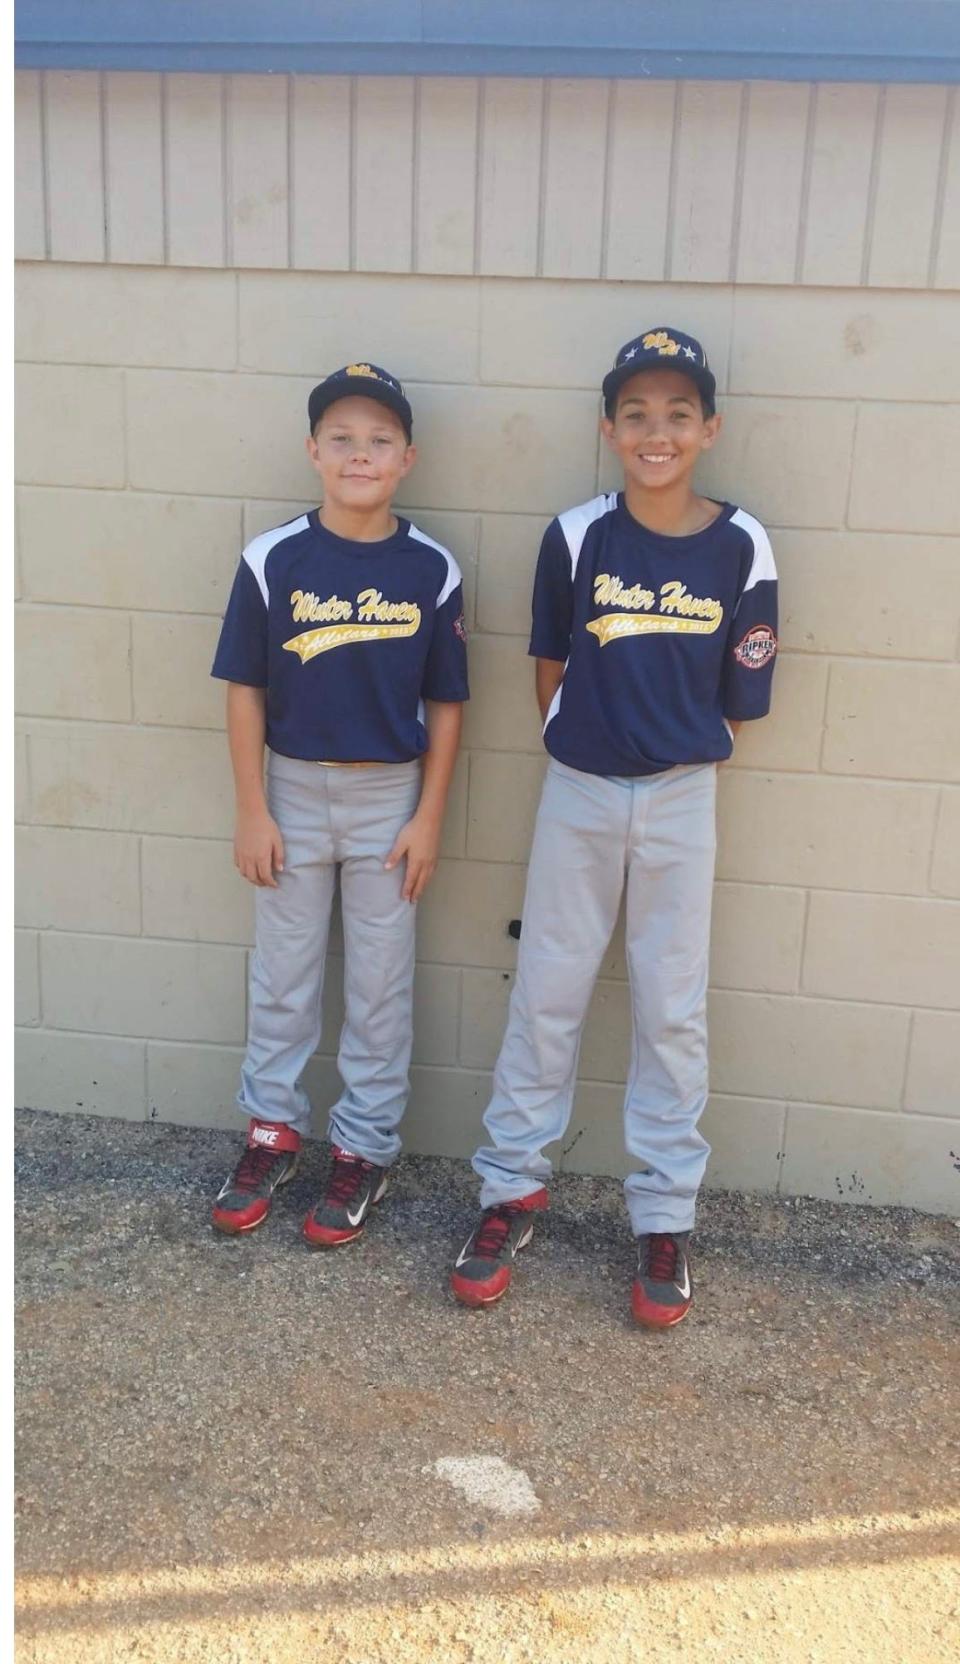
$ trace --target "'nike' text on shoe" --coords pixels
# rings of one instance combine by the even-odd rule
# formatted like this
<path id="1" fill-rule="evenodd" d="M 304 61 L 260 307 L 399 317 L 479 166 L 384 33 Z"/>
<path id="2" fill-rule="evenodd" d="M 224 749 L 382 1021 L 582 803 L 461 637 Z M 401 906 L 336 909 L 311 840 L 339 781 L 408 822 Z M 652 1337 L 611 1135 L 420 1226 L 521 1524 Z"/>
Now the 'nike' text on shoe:
<path id="1" fill-rule="evenodd" d="M 215 1229 L 227 1234 L 239 1234 L 251 1231 L 263 1223 L 270 1211 L 274 1190 L 294 1177 L 301 1141 L 298 1133 L 286 1124 L 272 1124 L 252 1119 L 249 1128 L 246 1148 L 240 1161 L 217 1195 L 212 1212 L 212 1223 Z"/>
<path id="2" fill-rule="evenodd" d="M 340 1246 L 361 1236 L 370 1209 L 380 1201 L 387 1188 L 386 1171 L 371 1162 L 333 1145 L 333 1164 L 324 1195 L 307 1216 L 303 1229 L 303 1235 L 310 1246 L 320 1248 Z"/>
<path id="3" fill-rule="evenodd" d="M 518 1252 L 530 1242 L 533 1234 L 533 1213 L 548 1207 L 548 1193 L 543 1187 L 528 1196 L 499 1204 L 485 1210 L 479 1223 L 458 1257 L 451 1279 L 452 1292 L 460 1302 L 471 1307 L 487 1306 L 500 1299 L 511 1282 L 513 1262 Z"/>
<path id="4" fill-rule="evenodd" d="M 692 1302 L 692 1287 L 688 1246 L 690 1232 L 677 1233 L 650 1233 L 638 1237 L 638 1266 L 632 1289 L 632 1312 L 636 1321 L 645 1327 L 661 1329 L 675 1325 L 685 1317 Z"/>

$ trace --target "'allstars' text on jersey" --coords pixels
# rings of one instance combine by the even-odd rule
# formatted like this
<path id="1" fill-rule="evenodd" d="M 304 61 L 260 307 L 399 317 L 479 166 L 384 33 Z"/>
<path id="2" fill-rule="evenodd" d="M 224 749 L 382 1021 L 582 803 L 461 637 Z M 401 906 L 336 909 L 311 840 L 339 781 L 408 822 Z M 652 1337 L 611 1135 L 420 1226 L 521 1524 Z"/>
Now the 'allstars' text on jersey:
<path id="1" fill-rule="evenodd" d="M 644 528 L 627 510 L 622 493 L 601 496 L 559 516 L 548 526 L 541 548 L 534 587 L 531 655 L 565 662 L 564 678 L 547 714 L 544 732 L 545 747 L 558 761 L 586 773 L 639 777 L 675 766 L 723 760 L 732 753 L 732 735 L 727 722 L 760 718 L 769 708 L 777 638 L 777 580 L 772 552 L 764 528 L 751 515 L 725 502 L 713 523 L 691 536 L 669 537 Z"/>
<path id="2" fill-rule="evenodd" d="M 316 509 L 254 539 L 243 551 L 225 615 L 212 672 L 215 677 L 266 689 L 266 743 L 273 752 L 309 761 L 409 762 L 428 748 L 422 701 L 461 702 L 468 698 L 461 573 L 451 554 L 402 518 L 391 537 L 371 544 L 342 538 L 321 526 Z"/>

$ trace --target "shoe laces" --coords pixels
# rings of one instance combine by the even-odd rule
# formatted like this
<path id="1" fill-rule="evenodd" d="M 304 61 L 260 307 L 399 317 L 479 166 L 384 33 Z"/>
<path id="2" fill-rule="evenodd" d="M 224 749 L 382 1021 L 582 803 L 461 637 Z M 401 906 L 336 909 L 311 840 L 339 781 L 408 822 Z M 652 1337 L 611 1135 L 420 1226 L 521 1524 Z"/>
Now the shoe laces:
<path id="1" fill-rule="evenodd" d="M 339 1151 L 334 1157 L 334 1163 L 326 1193 L 326 1201 L 342 1206 L 351 1202 L 372 1164 L 357 1156 Z"/>
<path id="2" fill-rule="evenodd" d="M 474 1256 L 484 1259 L 496 1259 L 501 1251 L 508 1235 L 513 1217 L 519 1210 L 517 1204 L 504 1203 L 485 1210 L 474 1244 Z"/>
<path id="3" fill-rule="evenodd" d="M 678 1259 L 678 1249 L 674 1237 L 669 1234 L 651 1234 L 648 1247 L 647 1277 L 656 1282 L 672 1282 L 675 1278 Z"/>
<path id="4" fill-rule="evenodd" d="M 242 1192 L 256 1191 L 270 1171 L 274 1162 L 278 1160 L 280 1153 L 260 1146 L 251 1146 L 246 1149 L 235 1171 L 233 1179 L 233 1189 Z"/>

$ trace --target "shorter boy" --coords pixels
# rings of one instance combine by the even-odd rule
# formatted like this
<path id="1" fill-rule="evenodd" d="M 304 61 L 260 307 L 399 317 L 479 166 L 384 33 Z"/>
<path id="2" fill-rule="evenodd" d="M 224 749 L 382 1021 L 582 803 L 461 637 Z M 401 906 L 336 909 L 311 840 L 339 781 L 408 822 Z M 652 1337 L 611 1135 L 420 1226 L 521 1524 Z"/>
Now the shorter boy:
<path id="1" fill-rule="evenodd" d="M 344 1088 L 329 1117 L 334 1160 L 326 1190 L 307 1218 L 302 1232 L 311 1247 L 334 1247 L 356 1239 L 387 1186 L 387 1170 L 401 1149 L 397 1129 L 406 1105 L 412 1036 L 415 906 L 434 870 L 467 687 L 461 574 L 451 554 L 391 509 L 393 494 L 416 460 L 411 409 L 399 381 L 377 366 L 360 362 L 331 374 L 309 394 L 307 452 L 324 488 L 322 506 L 256 538 L 244 549 L 223 624 L 212 674 L 228 681 L 227 722 L 236 791 L 235 863 L 256 892 L 256 943 L 250 973 L 248 1045 L 237 1102 L 249 1121 L 245 1153 L 215 1199 L 212 1225 L 230 1234 L 251 1232 L 267 1218 L 275 1189 L 293 1176 L 311 1109 L 300 1078 L 320 1039 L 323 973 L 336 876 L 339 867 L 345 950 L 345 1017 L 337 1060 Z M 271 753 L 264 787 L 264 745 Z"/>
<path id="2" fill-rule="evenodd" d="M 720 434 L 713 377 L 700 342 L 674 329 L 656 328 L 625 344 L 603 383 L 603 434 L 624 469 L 624 489 L 564 512 L 547 527 L 536 571 L 531 649 L 549 762 L 531 852 L 515 986 L 485 1122 L 492 1144 L 476 1152 L 483 1216 L 458 1258 L 451 1283 L 457 1299 L 470 1306 L 488 1305 L 506 1293 L 515 1255 L 532 1237 L 535 1211 L 547 1206 L 545 1145 L 562 1138 L 570 1118 L 582 1025 L 627 881 L 626 942 L 633 1020 L 633 1045 L 624 1108 L 626 1145 L 636 1164 L 624 1187 L 638 1253 L 631 1308 L 639 1324 L 664 1329 L 685 1317 L 693 1297 L 688 1243 L 709 1146 L 696 1129 L 707 1095 L 706 990 L 714 858 L 716 765 L 732 753 L 735 727 L 768 711 L 777 639 L 776 572 L 766 532 L 746 511 L 696 494 L 694 465 Z"/>

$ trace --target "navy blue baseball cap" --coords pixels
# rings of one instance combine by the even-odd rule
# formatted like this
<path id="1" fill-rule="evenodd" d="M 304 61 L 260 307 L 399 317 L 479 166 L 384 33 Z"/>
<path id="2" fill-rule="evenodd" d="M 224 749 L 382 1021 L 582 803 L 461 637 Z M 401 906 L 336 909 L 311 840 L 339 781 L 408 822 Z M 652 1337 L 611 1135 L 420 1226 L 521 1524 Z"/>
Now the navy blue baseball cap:
<path id="1" fill-rule="evenodd" d="M 608 418 L 612 418 L 617 394 L 622 385 L 638 372 L 652 368 L 671 368 L 688 376 L 697 386 L 702 396 L 707 415 L 714 414 L 716 382 L 701 344 L 691 336 L 669 327 L 656 327 L 624 344 L 617 354 L 614 367 L 604 378 L 602 389 L 605 410 Z"/>
<path id="2" fill-rule="evenodd" d="M 402 422 L 408 442 L 412 439 L 413 412 L 399 381 L 382 368 L 367 362 L 349 364 L 334 372 L 312 389 L 308 402 L 308 417 L 311 434 L 329 405 L 344 397 L 361 396 L 376 400 L 394 412 Z"/>

